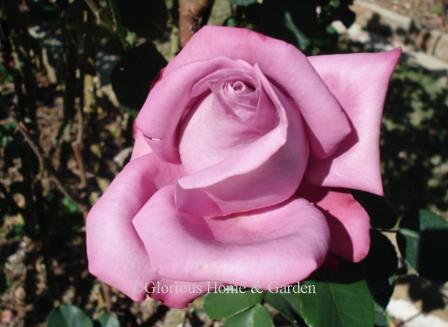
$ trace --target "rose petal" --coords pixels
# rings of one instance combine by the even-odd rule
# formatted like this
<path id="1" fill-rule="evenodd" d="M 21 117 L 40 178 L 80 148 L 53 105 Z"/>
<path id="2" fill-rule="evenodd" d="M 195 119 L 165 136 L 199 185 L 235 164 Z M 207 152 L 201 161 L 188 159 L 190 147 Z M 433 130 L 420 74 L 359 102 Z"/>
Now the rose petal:
<path id="1" fill-rule="evenodd" d="M 354 128 L 353 133 L 344 140 L 336 154 L 325 160 L 316 160 L 310 163 L 310 168 L 305 175 L 309 181 L 316 185 L 357 189 L 381 195 L 383 194 L 380 170 L 379 139 L 380 128 L 383 106 L 388 87 L 389 80 L 399 58 L 401 51 L 397 49 L 389 52 L 370 54 L 365 53 L 361 54 L 331 55 L 310 57 L 309 60 L 338 99 L 349 118 Z"/>
<path id="2" fill-rule="evenodd" d="M 149 145 L 140 129 L 138 127 L 134 126 L 134 145 L 132 151 L 131 157 L 131 161 L 142 156 L 147 154 L 152 153 L 152 151 Z"/>
<path id="3" fill-rule="evenodd" d="M 303 184 L 299 191 L 299 196 L 302 196 L 320 208 L 325 212 L 330 229 L 331 240 L 330 241 L 330 251 L 346 259 L 354 262 L 358 262 L 364 259 L 368 253 L 370 246 L 370 220 L 368 215 L 364 208 L 354 199 L 351 193 L 341 190 L 335 190 Z"/>
<path id="4" fill-rule="evenodd" d="M 218 57 L 208 61 L 195 63 L 178 69 L 169 75 L 165 70 L 163 76 L 154 86 L 151 90 L 143 106 L 136 119 L 136 125 L 146 137 L 153 151 L 167 161 L 175 163 L 179 162 L 178 144 L 176 138 L 178 125 L 183 117 L 191 108 L 189 107 L 197 94 L 192 94 L 193 88 L 202 78 L 219 70 L 225 68 L 234 68 L 239 65 L 237 62 L 224 57 Z"/>
<path id="5" fill-rule="evenodd" d="M 146 248 L 151 255 L 151 266 L 161 275 L 172 280 L 195 281 L 218 281 L 229 284 L 266 289 L 283 286 L 304 279 L 320 265 L 326 257 L 329 238 L 329 230 L 323 214 L 306 200 L 297 199 L 272 208 L 238 217 L 202 219 L 198 217 L 178 213 L 174 205 L 174 187 L 167 186 L 156 193 L 133 220 L 134 225 Z M 153 226 L 157 226 L 157 233 L 154 233 Z"/>
<path id="6" fill-rule="evenodd" d="M 161 162 L 154 154 L 147 154 L 128 163 L 113 181 L 106 191 L 89 212 L 86 223 L 87 252 L 89 264 L 89 271 L 100 279 L 112 286 L 117 288 L 134 300 L 143 300 L 145 296 L 144 285 L 151 280 L 148 257 L 142 243 L 132 225 L 132 220 L 136 214 L 158 188 L 168 183 L 181 174 L 178 167 Z"/>
<path id="7" fill-rule="evenodd" d="M 177 308 L 181 309 L 186 307 L 193 300 L 201 295 L 213 290 L 214 286 L 214 283 L 204 282 L 196 282 L 174 281 L 166 279 L 162 279 L 159 281 L 155 282 L 150 290 L 151 290 L 151 297 L 155 300 L 161 301 L 164 304 L 172 308 Z"/>
<path id="8" fill-rule="evenodd" d="M 258 69 L 257 73 L 263 88 L 270 100 L 271 110 L 276 111 L 279 118 L 278 126 L 246 146 L 241 147 L 237 150 L 226 151 L 227 157 L 223 160 L 215 164 L 179 179 L 177 183 L 176 196 L 176 204 L 179 210 L 195 214 L 199 216 L 208 216 L 225 215 L 257 209 L 276 204 L 284 201 L 293 195 L 300 183 L 308 161 L 308 145 L 301 118 L 294 105 L 280 90 L 274 88 Z M 206 132 L 198 126 L 194 129 L 193 135 L 187 134 L 194 141 L 190 143 L 191 156 L 187 160 L 193 164 L 196 151 L 208 153 L 214 147 L 200 147 L 201 142 L 212 143 L 207 136 L 214 132 Z M 199 121 L 204 126 L 210 126 L 213 121 Z M 201 137 L 201 131 L 204 141 L 198 141 L 196 150 L 195 143 Z M 199 154 L 196 156 L 200 159 L 205 154 Z M 218 136 L 216 142 L 222 142 Z"/>
<path id="9" fill-rule="evenodd" d="M 234 117 L 229 118 L 228 114 L 218 99 L 213 94 L 209 94 L 201 103 L 190 118 L 186 121 L 186 125 L 181 134 L 179 148 L 182 164 L 188 173 L 194 173 L 212 166 L 221 162 L 227 158 L 235 155 L 240 156 L 242 151 L 248 146 L 262 136 L 258 131 L 252 129 Z M 276 125 L 275 119 L 271 119 L 272 125 Z M 270 103 L 267 105 L 273 106 L 269 99 L 265 101 Z M 275 113 L 275 108 L 269 108 Z"/>
<path id="10" fill-rule="evenodd" d="M 258 64 L 265 75 L 279 86 L 288 95 L 293 99 L 299 108 L 309 128 L 308 132 L 310 139 L 312 151 L 316 157 L 321 158 L 327 157 L 336 150 L 339 144 L 350 132 L 351 128 L 347 119 L 338 102 L 303 54 L 295 47 L 282 41 L 268 37 L 246 29 L 217 26 L 205 26 L 196 33 L 183 49 L 168 65 L 165 70 L 165 74 L 173 74 L 181 66 L 187 67 L 194 62 L 205 61 L 221 56 L 233 59 L 241 59 L 253 65 Z"/>

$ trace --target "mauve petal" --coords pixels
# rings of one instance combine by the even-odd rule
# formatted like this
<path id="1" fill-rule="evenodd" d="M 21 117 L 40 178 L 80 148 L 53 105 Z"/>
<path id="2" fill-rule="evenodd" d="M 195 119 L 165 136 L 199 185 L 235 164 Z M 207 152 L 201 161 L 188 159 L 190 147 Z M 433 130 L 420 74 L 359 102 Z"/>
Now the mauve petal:
<path id="1" fill-rule="evenodd" d="M 180 211 L 192 213 L 199 216 L 222 216 L 261 208 L 277 204 L 286 200 L 297 190 L 308 162 L 308 144 L 301 118 L 293 102 L 268 82 L 259 69 L 258 77 L 265 91 L 271 102 L 272 110 L 277 112 L 279 122 L 277 126 L 248 145 L 232 152 L 223 160 L 213 165 L 186 176 L 178 180 L 176 192 L 176 206 Z M 192 134 L 187 135 L 195 140 L 202 137 L 196 133 L 205 132 L 198 127 Z M 205 126 L 213 125 L 213 121 L 199 121 Z M 195 142 L 191 142 L 190 149 L 195 154 Z M 202 136 L 208 142 L 214 142 L 207 139 L 206 134 Z M 208 151 L 199 147 L 198 151 Z M 195 160 L 193 155 L 190 161 Z"/>
<path id="2" fill-rule="evenodd" d="M 130 159 L 131 161 L 147 154 L 152 153 L 152 151 L 141 130 L 134 126 L 134 145 L 132 151 L 131 157 Z"/>
<path id="3" fill-rule="evenodd" d="M 349 192 L 338 189 L 330 189 L 303 184 L 300 189 L 298 194 L 313 203 L 325 212 L 330 230 L 331 239 L 330 240 L 330 251 L 346 259 L 354 262 L 358 262 L 362 260 L 367 256 L 370 246 L 370 220 L 368 215 L 364 208 L 357 202 Z"/>
<path id="4" fill-rule="evenodd" d="M 307 125 L 312 151 L 317 158 L 326 158 L 335 151 L 340 143 L 350 132 L 351 128 L 348 120 L 337 100 L 316 72 L 305 56 L 296 48 L 289 44 L 246 29 L 217 26 L 203 26 L 192 38 L 183 49 L 166 67 L 164 73 L 169 74 L 181 67 L 200 61 L 206 61 L 220 56 L 224 56 L 231 59 L 241 59 L 253 65 L 258 64 L 265 75 L 288 94 L 295 102 L 299 108 Z"/>
<path id="5" fill-rule="evenodd" d="M 158 188 L 163 186 L 172 181 L 180 175 L 178 167 L 161 162 L 154 154 L 148 154 L 128 163 L 113 181 L 106 191 L 91 209 L 87 217 L 86 226 L 87 252 L 90 272 L 106 283 L 120 290 L 134 300 L 142 300 L 146 297 L 144 287 L 146 283 L 151 281 L 151 273 L 149 267 L 149 260 L 145 249 L 132 224 L 132 219 Z"/>
<path id="6" fill-rule="evenodd" d="M 398 49 L 388 52 L 370 54 L 364 53 L 359 54 L 329 55 L 312 57 L 308 58 L 333 93 L 338 99 L 349 118 L 354 129 L 352 133 L 344 140 L 339 149 L 332 157 L 325 160 L 316 159 L 310 163 L 310 168 L 306 174 L 307 179 L 315 185 L 334 187 L 341 187 L 361 190 L 380 195 L 383 195 L 380 167 L 379 143 L 382 112 L 390 78 L 399 58 L 401 51 Z"/>
<path id="7" fill-rule="evenodd" d="M 154 86 L 151 90 L 145 102 L 136 119 L 135 123 L 138 128 L 146 137 L 153 151 L 167 161 L 178 163 L 179 159 L 178 146 L 176 137 L 178 125 L 186 113 L 191 109 L 189 106 L 194 104 L 192 91 L 194 86 L 204 77 L 221 69 L 226 68 L 234 68 L 237 62 L 224 57 L 218 57 L 208 61 L 196 63 L 186 66 L 180 68 L 171 73 L 164 71 L 163 76 Z"/>
<path id="8" fill-rule="evenodd" d="M 283 286 L 302 280 L 320 266 L 326 257 L 329 239 L 329 231 L 324 214 L 304 199 L 297 199 L 269 209 L 235 217 L 206 219 L 177 212 L 174 203 L 174 187 L 167 186 L 156 193 L 133 220 L 134 225 L 147 250 L 151 255 L 151 267 L 167 279 L 189 281 L 218 281 L 223 283 L 248 287 L 259 287 L 264 289 Z M 154 233 L 153 226 L 157 226 L 157 233 Z"/>
<path id="9" fill-rule="evenodd" d="M 155 282 L 152 289 L 151 296 L 154 300 L 160 301 L 164 304 L 172 308 L 177 308 L 181 309 L 185 307 L 196 298 L 214 289 L 214 283 L 204 282 L 196 282 L 174 281 L 166 279 L 162 279 L 159 281 Z"/>
<path id="10" fill-rule="evenodd" d="M 179 144 L 179 151 L 182 164 L 188 174 L 194 173 L 212 166 L 219 163 L 233 155 L 239 154 L 244 148 L 248 146 L 261 136 L 260 134 L 249 129 L 247 125 L 242 123 L 234 118 L 229 118 L 228 114 L 214 94 L 210 94 L 204 99 L 196 109 L 193 114 L 185 123 L 185 127 L 182 131 Z"/>

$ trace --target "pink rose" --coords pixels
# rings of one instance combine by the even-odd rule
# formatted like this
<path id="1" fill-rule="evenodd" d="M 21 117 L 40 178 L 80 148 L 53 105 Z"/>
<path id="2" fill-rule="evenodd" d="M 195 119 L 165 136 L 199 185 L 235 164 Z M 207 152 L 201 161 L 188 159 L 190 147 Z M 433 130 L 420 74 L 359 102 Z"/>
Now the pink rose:
<path id="1" fill-rule="evenodd" d="M 382 195 L 379 150 L 379 134 L 382 109 L 390 77 L 400 55 L 400 50 L 371 54 L 326 55 L 307 58 L 292 45 L 243 29 L 209 26 L 201 29 L 174 60 L 169 63 L 152 89 L 136 120 L 135 143 L 131 159 L 91 210 L 87 220 L 87 247 L 90 272 L 135 300 L 145 299 L 145 286 L 154 285 L 152 296 L 173 307 L 182 307 L 213 285 L 228 284 L 269 289 L 302 281 L 321 265 L 329 253 L 357 262 L 367 255 L 370 244 L 368 215 L 347 189 L 355 189 Z"/>

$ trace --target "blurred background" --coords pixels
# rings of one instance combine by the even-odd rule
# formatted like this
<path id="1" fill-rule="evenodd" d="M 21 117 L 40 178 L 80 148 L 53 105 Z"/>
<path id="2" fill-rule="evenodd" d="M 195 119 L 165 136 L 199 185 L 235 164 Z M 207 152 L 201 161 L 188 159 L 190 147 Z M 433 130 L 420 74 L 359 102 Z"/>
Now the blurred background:
<path id="1" fill-rule="evenodd" d="M 51 313 L 55 316 L 61 304 L 72 304 L 75 314 L 83 319 L 94 319 L 103 326 L 151 326 L 210 326 L 219 324 L 207 318 L 199 298 L 189 310 L 171 310 L 151 300 L 135 304 L 115 290 L 95 280 L 87 271 L 84 234 L 84 217 L 89 207 L 101 194 L 130 157 L 133 121 L 159 71 L 186 43 L 194 30 L 206 23 L 250 28 L 294 44 L 308 55 L 385 50 L 401 46 L 404 54 L 391 83 L 382 128 L 382 152 L 385 195 L 393 213 L 409 231 L 415 229 L 420 209 L 430 209 L 447 218 L 448 201 L 448 2 L 444 0 L 306 0 L 188 0 L 0 0 L 0 326 L 43 326 Z M 381 326 L 448 326 L 447 300 L 448 292 L 443 278 L 433 278 L 411 262 L 410 270 L 402 264 L 407 259 L 397 252 L 393 297 L 388 309 L 388 318 Z M 448 248 L 445 237 L 443 247 L 430 247 L 431 255 L 437 260 L 445 260 Z M 378 200 L 365 194 L 357 194 L 375 207 Z M 388 213 L 381 211 L 377 215 L 386 220 Z M 401 245 L 390 238 L 396 249 Z"/>

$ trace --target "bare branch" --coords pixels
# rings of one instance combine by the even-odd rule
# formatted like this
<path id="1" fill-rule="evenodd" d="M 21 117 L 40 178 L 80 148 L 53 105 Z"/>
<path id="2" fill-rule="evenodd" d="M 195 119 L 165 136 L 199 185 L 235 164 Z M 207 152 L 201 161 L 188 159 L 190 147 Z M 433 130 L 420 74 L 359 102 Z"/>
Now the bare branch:
<path id="1" fill-rule="evenodd" d="M 30 148 L 36 156 L 39 162 L 40 168 L 41 170 L 44 169 L 49 173 L 50 179 L 56 187 L 63 195 L 69 199 L 78 206 L 79 209 L 83 214 L 85 218 L 87 214 L 87 207 L 76 199 L 70 192 L 71 191 L 67 190 L 58 177 L 51 164 L 49 159 L 45 157 L 42 150 L 36 141 L 35 142 L 22 122 L 18 121 L 14 114 L 9 114 L 10 118 L 15 122 L 19 131 L 23 137 L 25 142 Z"/>
<path id="2" fill-rule="evenodd" d="M 214 2 L 214 0 L 179 0 L 179 19 L 180 41 L 180 46 L 184 47 L 185 45 L 197 30 L 206 23 Z"/>

